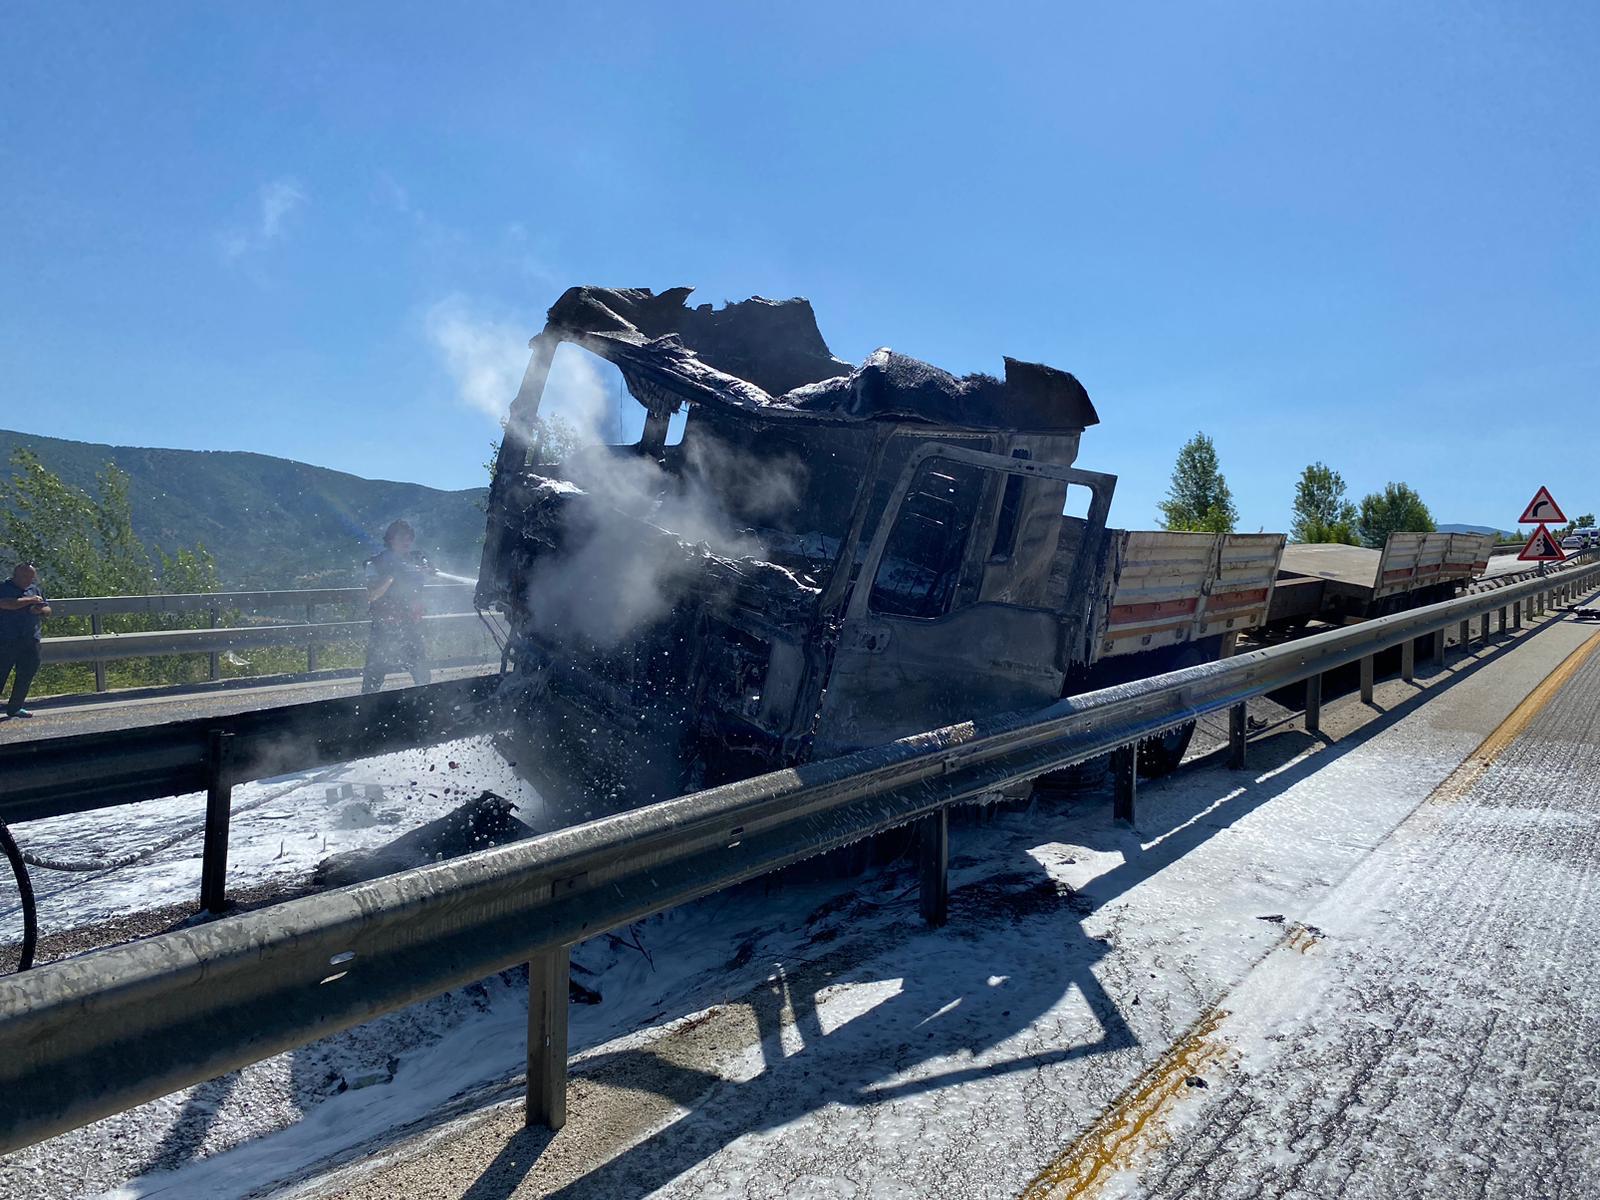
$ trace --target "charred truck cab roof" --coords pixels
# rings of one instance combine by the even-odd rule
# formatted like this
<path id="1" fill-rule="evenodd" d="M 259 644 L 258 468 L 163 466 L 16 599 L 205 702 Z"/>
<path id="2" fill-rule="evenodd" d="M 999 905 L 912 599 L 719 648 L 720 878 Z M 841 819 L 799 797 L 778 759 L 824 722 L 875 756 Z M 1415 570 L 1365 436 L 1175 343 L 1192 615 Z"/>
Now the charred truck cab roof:
<path id="1" fill-rule="evenodd" d="M 1049 703 L 1075 665 L 1085 664 L 1114 476 L 1073 469 L 1082 433 L 1099 419 L 1084 388 L 1068 372 L 1006 358 L 1004 377 L 958 376 L 885 349 L 855 368 L 830 354 L 808 301 L 752 299 L 720 308 L 686 306 L 689 290 L 579 288 L 569 289 L 550 310 L 509 416 L 492 483 L 477 602 L 507 613 L 526 761 L 537 783 L 587 813 L 626 807 L 716 782 L 880 742 L 972 716 Z M 566 342 L 611 362 L 646 413 L 640 441 L 630 446 L 587 447 L 550 466 L 539 452 L 539 408 L 558 346 Z M 1084 516 L 1063 519 L 1069 486 L 1087 490 Z M 667 445 L 668 422 L 685 408 L 682 441 Z"/>

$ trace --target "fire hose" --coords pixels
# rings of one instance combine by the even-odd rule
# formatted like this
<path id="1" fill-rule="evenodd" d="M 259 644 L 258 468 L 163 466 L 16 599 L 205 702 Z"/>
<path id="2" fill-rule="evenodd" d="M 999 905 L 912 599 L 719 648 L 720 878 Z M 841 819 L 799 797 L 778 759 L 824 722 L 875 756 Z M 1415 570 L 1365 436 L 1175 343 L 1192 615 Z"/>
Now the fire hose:
<path id="1" fill-rule="evenodd" d="M 20 895 L 23 915 L 23 938 L 17 972 L 24 971 L 32 967 L 37 941 L 37 915 L 34 894 L 24 857 L 5 822 L 0 821 L 0 845 L 12 867 Z"/>
<path id="2" fill-rule="evenodd" d="M 56 872 L 92 874 L 103 873 L 134 865 L 204 831 L 203 823 L 185 828 L 152 846 L 118 859 L 70 861 L 55 860 L 21 851 L 8 827 L 0 820 L 0 843 L 16 877 L 23 912 L 24 932 L 18 971 L 27 970 L 33 965 L 37 941 L 37 906 L 28 870 L 29 865 Z M 297 790 L 322 782 L 343 768 L 330 768 L 311 777 L 270 791 L 262 797 L 233 809 L 236 815 L 254 810 Z"/>

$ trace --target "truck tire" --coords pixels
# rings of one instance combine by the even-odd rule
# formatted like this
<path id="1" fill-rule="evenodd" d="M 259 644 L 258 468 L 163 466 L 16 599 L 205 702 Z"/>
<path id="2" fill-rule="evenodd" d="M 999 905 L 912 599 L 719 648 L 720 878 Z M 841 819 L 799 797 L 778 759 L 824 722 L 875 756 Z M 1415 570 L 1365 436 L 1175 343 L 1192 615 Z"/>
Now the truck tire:
<path id="1" fill-rule="evenodd" d="M 1158 736 L 1141 742 L 1138 747 L 1137 760 L 1139 774 L 1147 778 L 1157 778 L 1172 773 L 1180 765 L 1195 732 L 1196 724 L 1191 720 Z"/>

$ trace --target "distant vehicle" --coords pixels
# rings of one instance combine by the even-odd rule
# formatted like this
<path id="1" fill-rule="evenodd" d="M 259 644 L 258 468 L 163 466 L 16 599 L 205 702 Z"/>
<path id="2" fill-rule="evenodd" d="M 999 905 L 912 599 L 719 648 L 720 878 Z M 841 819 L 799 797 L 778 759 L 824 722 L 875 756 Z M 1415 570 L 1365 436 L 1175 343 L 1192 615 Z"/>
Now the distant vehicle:
<path id="1" fill-rule="evenodd" d="M 1583 550 L 1589 548 L 1591 541 L 1590 537 L 1584 533 L 1574 533 L 1563 539 L 1560 547 L 1564 550 Z"/>

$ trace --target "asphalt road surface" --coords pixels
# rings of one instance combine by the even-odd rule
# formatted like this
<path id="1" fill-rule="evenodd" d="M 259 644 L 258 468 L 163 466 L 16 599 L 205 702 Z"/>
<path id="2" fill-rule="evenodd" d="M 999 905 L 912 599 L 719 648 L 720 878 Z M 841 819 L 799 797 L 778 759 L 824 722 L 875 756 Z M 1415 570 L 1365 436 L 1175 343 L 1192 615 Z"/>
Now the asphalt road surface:
<path id="1" fill-rule="evenodd" d="M 1562 617 L 1408 685 L 1381 683 L 1374 710 L 1347 696 L 1324 710 L 1324 740 L 1286 731 L 1253 744 L 1247 772 L 1206 765 L 1142 789 L 1136 828 L 1117 827 L 1102 810 L 1049 813 L 957 838 L 951 926 L 811 948 L 787 958 L 755 993 L 634 1039 L 577 1055 L 568 1126 L 556 1136 L 523 1129 L 515 1102 L 475 1113 L 313 1184 L 311 1194 L 342 1197 L 725 1196 L 1577 1197 L 1600 1196 L 1600 956 L 1600 839 L 1600 630 Z"/>
<path id="2" fill-rule="evenodd" d="M 117 1187 L 170 1199 L 291 1194 L 378 1200 L 406 1197 L 1153 1196 L 1600 1196 L 1588 1164 L 1599 1160 L 1595 926 L 1600 925 L 1594 787 L 1600 660 L 1597 625 L 1564 614 L 1420 666 L 1416 684 L 1382 680 L 1371 709 L 1352 696 L 1329 698 L 1318 738 L 1289 723 L 1258 732 L 1242 773 L 1208 760 L 1141 788 L 1133 827 L 1110 820 L 1108 797 L 1092 788 L 953 823 L 950 925 L 929 931 L 916 918 L 915 875 L 904 862 L 840 878 L 726 892 L 575 951 L 593 1004 L 574 1004 L 569 1124 L 557 1135 L 523 1129 L 519 1102 L 526 986 L 500 977 L 0 1159 L 0 1194 L 65 1200 Z"/>
<path id="3" fill-rule="evenodd" d="M 1116 1114 L 1041 1174 L 1031 1194 L 1206 1198 L 1315 1196 L 1388 1197 L 1574 1197 L 1600 1195 L 1600 958 L 1594 939 L 1600 924 L 1600 787 L 1600 639 L 1599 632 L 1581 645 L 1480 748 L 1306 917 L 1302 927 L 1210 1011 L 1197 1032 L 1155 1072 L 1190 1079 L 1196 1053 L 1206 1060 L 1205 1087 L 1179 1090 L 1161 1119 L 1091 1191 L 1088 1163 Z"/>

